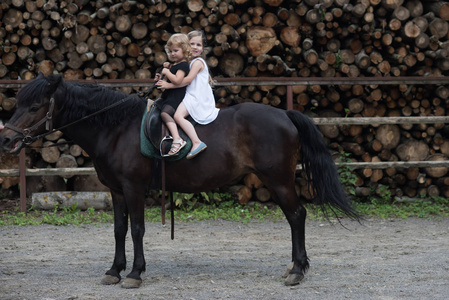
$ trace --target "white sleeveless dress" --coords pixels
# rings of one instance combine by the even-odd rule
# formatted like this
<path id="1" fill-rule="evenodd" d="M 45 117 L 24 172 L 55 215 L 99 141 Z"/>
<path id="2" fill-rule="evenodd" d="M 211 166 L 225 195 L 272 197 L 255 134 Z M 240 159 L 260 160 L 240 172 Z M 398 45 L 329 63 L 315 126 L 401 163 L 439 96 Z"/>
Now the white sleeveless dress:
<path id="1" fill-rule="evenodd" d="M 209 83 L 209 74 L 206 62 L 201 58 L 195 58 L 190 64 L 190 68 L 196 60 L 201 60 L 204 65 L 204 69 L 199 73 L 195 77 L 187 87 L 185 96 L 183 101 L 190 116 L 199 124 L 205 125 L 215 120 L 218 114 L 219 110 L 215 105 L 215 101 L 212 89 Z"/>

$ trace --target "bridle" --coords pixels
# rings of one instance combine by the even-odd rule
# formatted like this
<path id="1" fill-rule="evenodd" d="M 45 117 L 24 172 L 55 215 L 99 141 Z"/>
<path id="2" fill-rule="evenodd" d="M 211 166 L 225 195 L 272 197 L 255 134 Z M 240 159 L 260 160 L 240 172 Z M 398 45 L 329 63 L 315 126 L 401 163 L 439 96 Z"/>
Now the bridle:
<path id="1" fill-rule="evenodd" d="M 32 143 L 39 138 L 29 135 L 33 132 L 38 129 L 41 125 L 45 123 L 45 127 L 49 135 L 53 130 L 53 123 L 52 121 L 53 113 L 55 105 L 55 99 L 51 96 L 50 101 L 49 108 L 46 114 L 42 119 L 32 126 L 24 129 L 22 129 L 8 123 L 5 124 L 4 127 L 12 130 L 16 132 L 21 133 L 24 137 L 21 141 L 26 145 L 28 145 Z"/>

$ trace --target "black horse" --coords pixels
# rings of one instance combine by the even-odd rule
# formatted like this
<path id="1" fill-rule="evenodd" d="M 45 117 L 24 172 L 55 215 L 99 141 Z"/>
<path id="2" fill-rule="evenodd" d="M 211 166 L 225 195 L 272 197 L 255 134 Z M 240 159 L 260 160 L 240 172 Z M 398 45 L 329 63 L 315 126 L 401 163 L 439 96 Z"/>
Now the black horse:
<path id="1" fill-rule="evenodd" d="M 301 162 L 304 172 L 311 183 L 311 191 L 320 206 L 334 208 L 353 218 L 358 218 L 342 187 L 335 165 L 317 128 L 309 118 L 296 111 L 287 111 L 255 103 L 245 103 L 222 109 L 215 121 L 205 126 L 197 126 L 197 133 L 208 146 L 206 151 L 193 160 L 182 159 L 166 163 L 166 190 L 190 193 L 209 190 L 238 181 L 246 174 L 253 172 L 262 180 L 285 215 L 291 228 L 292 240 L 292 263 L 287 271 L 285 285 L 299 284 L 309 266 L 305 245 L 305 227 L 306 211 L 295 191 L 295 177 L 297 162 Z M 102 284 L 115 284 L 121 281 L 121 272 L 126 268 L 125 243 L 129 218 L 134 248 L 134 260 L 132 270 L 122 283 L 122 287 L 140 287 L 142 274 L 146 267 L 143 247 L 144 225 L 144 197 L 152 179 L 152 160 L 142 155 L 140 149 L 140 126 L 146 103 L 142 98 L 125 94 L 93 84 L 80 84 L 65 82 L 59 75 L 46 76 L 41 75 L 26 85 L 17 94 L 18 106 L 13 116 L 0 134 L 1 151 L 16 153 L 35 137 L 53 128 L 59 128 L 77 120 L 84 119 L 77 124 L 63 128 L 63 133 L 84 149 L 92 159 L 99 178 L 111 191 L 114 209 L 115 257 L 112 265 L 102 280 Z M 116 102 L 123 102 L 115 107 L 91 117 L 86 117 Z"/>

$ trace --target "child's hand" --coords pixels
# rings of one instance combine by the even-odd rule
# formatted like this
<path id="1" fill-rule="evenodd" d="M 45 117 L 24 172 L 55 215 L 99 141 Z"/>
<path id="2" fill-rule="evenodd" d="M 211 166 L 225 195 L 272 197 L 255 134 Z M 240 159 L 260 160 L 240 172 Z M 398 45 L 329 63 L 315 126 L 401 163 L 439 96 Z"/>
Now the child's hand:
<path id="1" fill-rule="evenodd" d="M 164 68 L 170 68 L 170 62 L 164 62 L 163 65 Z"/>
<path id="2" fill-rule="evenodd" d="M 161 74 L 160 73 L 156 73 L 155 76 L 154 80 L 157 81 L 159 81 L 161 78 Z"/>
<path id="3" fill-rule="evenodd" d="M 164 80 L 159 80 L 156 84 L 157 88 L 160 89 L 166 89 L 168 86 L 168 82 Z"/>
<path id="4" fill-rule="evenodd" d="M 169 69 L 164 67 L 165 68 L 163 68 L 161 73 L 163 74 L 161 75 L 167 76 L 167 74 L 171 73 Z"/>

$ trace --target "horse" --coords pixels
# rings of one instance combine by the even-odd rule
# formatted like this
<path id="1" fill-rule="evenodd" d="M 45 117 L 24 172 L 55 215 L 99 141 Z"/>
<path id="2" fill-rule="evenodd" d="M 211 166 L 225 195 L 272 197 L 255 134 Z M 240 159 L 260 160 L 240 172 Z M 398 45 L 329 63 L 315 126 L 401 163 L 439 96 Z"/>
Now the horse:
<path id="1" fill-rule="evenodd" d="M 140 143 L 141 122 L 147 103 L 144 97 L 130 95 L 95 84 L 84 84 L 65 81 L 60 75 L 40 75 L 22 87 L 17 94 L 17 109 L 0 134 L 0 152 L 17 153 L 33 141 L 51 132 L 53 128 L 60 130 L 86 151 L 92 160 L 100 181 L 110 189 L 113 203 L 114 219 L 115 253 L 112 265 L 101 280 L 102 284 L 116 284 L 122 281 L 121 286 L 125 288 L 137 288 L 142 284 L 141 274 L 146 268 L 143 248 L 145 195 L 151 184 L 155 172 L 152 159 L 141 154 Z M 299 285 L 310 265 L 305 246 L 305 231 L 306 209 L 295 189 L 295 176 L 299 161 L 308 180 L 314 203 L 323 208 L 329 208 L 336 214 L 344 214 L 355 219 L 359 218 L 340 181 L 336 166 L 318 129 L 311 119 L 298 111 L 281 109 L 258 103 L 243 103 L 221 109 L 216 120 L 209 124 L 196 126 L 197 133 L 208 146 L 207 150 L 192 160 L 182 158 L 175 161 L 165 161 L 166 189 L 170 191 L 192 193 L 212 190 L 241 180 L 245 174 L 255 173 L 269 190 L 274 201 L 279 205 L 291 228 L 292 258 L 285 275 L 285 285 Z M 126 268 L 125 241 L 130 220 L 134 259 L 131 271 L 123 281 L 120 274 Z"/>

